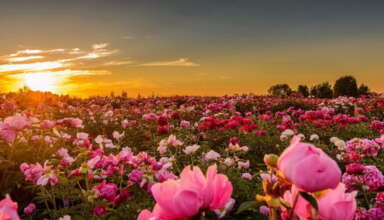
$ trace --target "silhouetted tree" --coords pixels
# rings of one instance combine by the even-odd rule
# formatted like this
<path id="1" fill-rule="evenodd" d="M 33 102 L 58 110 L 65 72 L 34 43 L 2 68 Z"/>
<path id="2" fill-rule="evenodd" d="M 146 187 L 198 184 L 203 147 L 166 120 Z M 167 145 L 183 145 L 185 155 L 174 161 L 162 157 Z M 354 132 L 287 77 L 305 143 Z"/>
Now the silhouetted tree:
<path id="1" fill-rule="evenodd" d="M 361 84 L 358 89 L 358 96 L 367 95 L 371 92 L 370 91 L 369 87 L 363 84 Z"/>
<path id="2" fill-rule="evenodd" d="M 353 76 L 343 76 L 336 80 L 334 87 L 334 96 L 336 97 L 340 96 L 357 97 L 358 95 L 358 89 L 357 85 L 356 80 Z"/>
<path id="3" fill-rule="evenodd" d="M 311 88 L 311 92 L 310 92 L 312 96 L 319 98 L 332 98 L 333 96 L 333 91 L 331 86 L 328 82 L 324 82 L 324 83 L 317 85 Z"/>
<path id="4" fill-rule="evenodd" d="M 303 97 L 308 97 L 309 95 L 309 90 L 307 86 L 305 85 L 299 85 L 297 91 L 299 93 L 303 95 Z"/>
<path id="5" fill-rule="evenodd" d="M 272 96 L 280 97 L 284 97 L 287 96 L 292 93 L 292 91 L 288 84 L 277 84 L 272 86 L 268 89 L 268 93 Z"/>

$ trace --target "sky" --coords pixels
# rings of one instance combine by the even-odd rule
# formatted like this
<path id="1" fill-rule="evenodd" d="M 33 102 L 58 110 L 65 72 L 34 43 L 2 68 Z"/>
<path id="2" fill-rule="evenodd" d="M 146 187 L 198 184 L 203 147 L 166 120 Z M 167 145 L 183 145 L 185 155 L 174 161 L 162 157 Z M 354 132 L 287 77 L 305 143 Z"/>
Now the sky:
<path id="1" fill-rule="evenodd" d="M 373 91 L 384 92 L 384 1 L 335 0 L 331 1 L 243 0 L 162 0 L 136 0 L 0 0 L 0 91 L 14 91 L 26 85 L 32 89 L 84 97 L 95 95 L 107 95 L 112 91 L 117 94 L 124 90 L 129 96 L 144 95 L 219 95 L 250 92 L 263 95 L 272 84 L 287 83 L 294 89 L 300 84 L 312 85 L 326 81 L 333 83 L 338 77 L 348 74 L 354 75 L 360 83 L 368 84 Z"/>

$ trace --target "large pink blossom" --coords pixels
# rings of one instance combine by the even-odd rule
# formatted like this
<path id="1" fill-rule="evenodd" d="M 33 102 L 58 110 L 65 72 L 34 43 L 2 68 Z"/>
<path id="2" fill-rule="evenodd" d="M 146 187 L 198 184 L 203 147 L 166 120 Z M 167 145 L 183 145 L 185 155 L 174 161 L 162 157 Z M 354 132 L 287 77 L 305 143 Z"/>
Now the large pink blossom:
<path id="1" fill-rule="evenodd" d="M 6 198 L 0 201 L 0 220 L 18 220 L 20 219 L 17 213 L 17 203 L 13 202 L 9 196 L 7 194 Z"/>
<path id="2" fill-rule="evenodd" d="M 208 209 L 213 210 L 224 208 L 231 196 L 233 188 L 231 183 L 225 175 L 217 173 L 217 169 L 216 164 L 208 168 L 206 175 L 204 175 L 199 167 L 186 167 L 180 175 L 180 179 L 174 180 L 171 179 L 164 182 L 155 184 L 152 188 L 153 195 L 157 203 L 153 211 L 143 210 L 138 217 L 139 220 L 152 219 L 150 218 L 168 220 L 186 218 L 194 216 L 198 214 L 200 210 Z"/>
<path id="3" fill-rule="evenodd" d="M 320 149 L 310 144 L 300 142 L 300 138 L 297 136 L 292 139 L 291 145 L 283 152 L 278 161 L 278 166 L 285 178 L 286 178 L 301 189 L 309 192 L 313 192 L 336 187 L 340 181 L 341 177 L 341 172 L 336 162 L 333 160 Z"/>

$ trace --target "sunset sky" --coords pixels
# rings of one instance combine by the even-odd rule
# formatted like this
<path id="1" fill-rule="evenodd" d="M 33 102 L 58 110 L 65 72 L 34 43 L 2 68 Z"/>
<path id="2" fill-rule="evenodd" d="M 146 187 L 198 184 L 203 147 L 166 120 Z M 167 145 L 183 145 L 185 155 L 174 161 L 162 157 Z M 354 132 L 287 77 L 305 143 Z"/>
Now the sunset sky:
<path id="1" fill-rule="evenodd" d="M 218 95 L 253 92 L 259 94 L 265 93 L 270 84 L 289 83 L 294 89 L 299 84 L 311 85 L 325 81 L 334 82 L 340 75 L 351 74 L 377 92 L 384 91 L 384 3 L 380 1 L 272 1 L 248 1 L 222 0 L 212 1 L 154 0 L 150 1 L 142 0 L 102 0 L 0 0 L 0 91 L 16 90 L 25 85 L 33 89 L 85 97 L 91 95 L 105 95 L 113 91 L 117 94 L 124 90 L 131 96 L 141 95 Z"/>

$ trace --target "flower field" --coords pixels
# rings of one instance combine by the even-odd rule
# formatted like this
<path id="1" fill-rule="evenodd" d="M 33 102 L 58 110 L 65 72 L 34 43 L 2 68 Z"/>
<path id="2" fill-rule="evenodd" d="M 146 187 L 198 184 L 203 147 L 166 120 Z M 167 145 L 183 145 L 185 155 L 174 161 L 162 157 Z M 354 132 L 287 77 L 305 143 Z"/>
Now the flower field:
<path id="1" fill-rule="evenodd" d="M 129 219 L 152 220 L 189 219 L 248 219 L 375 220 L 384 219 L 384 156 L 384 98 L 377 96 L 358 98 L 341 97 L 332 99 L 298 98 L 276 98 L 263 96 L 179 97 L 128 98 L 120 97 L 99 97 L 80 99 L 30 91 L 4 94 L 0 98 L 0 219 Z"/>

